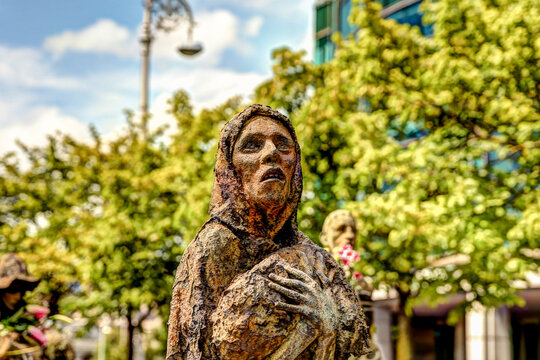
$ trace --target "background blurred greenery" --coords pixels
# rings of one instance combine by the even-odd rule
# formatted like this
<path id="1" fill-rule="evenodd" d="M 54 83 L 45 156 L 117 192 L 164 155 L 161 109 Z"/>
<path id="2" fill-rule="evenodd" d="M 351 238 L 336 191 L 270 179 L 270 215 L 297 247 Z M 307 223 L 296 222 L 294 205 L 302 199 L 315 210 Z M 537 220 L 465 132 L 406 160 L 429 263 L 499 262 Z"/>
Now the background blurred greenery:
<path id="1" fill-rule="evenodd" d="M 326 214 L 337 208 L 348 208 L 359 222 L 360 271 L 372 278 L 377 289 L 397 289 L 400 299 L 398 355 L 410 359 L 410 309 L 416 302 L 442 302 L 448 293 L 465 292 L 467 300 L 451 313 L 452 319 L 477 302 L 488 306 L 522 304 L 517 294 L 527 271 L 538 271 L 538 256 L 533 256 L 540 241 L 540 67 L 540 3 L 536 0 L 481 0 L 475 1 L 427 0 L 422 3 L 425 21 L 433 24 L 434 37 L 423 37 L 418 29 L 379 17 L 380 4 L 368 1 L 355 6 L 350 19 L 361 30 L 346 39 L 334 38 L 339 47 L 333 61 L 316 67 L 304 55 L 284 48 L 274 51 L 273 77 L 254 90 L 253 102 L 269 105 L 291 116 L 303 151 L 304 194 L 299 213 L 299 227 L 316 242 Z M 0 161 L 0 252 L 18 252 L 30 264 L 31 273 L 44 279 L 34 297 L 48 304 L 54 312 L 81 311 L 92 323 L 105 313 L 127 318 L 129 339 L 153 310 L 166 321 L 172 281 L 182 253 L 206 219 L 213 177 L 213 165 L 220 127 L 246 104 L 236 97 L 218 107 L 194 113 L 186 92 L 178 91 L 169 102 L 179 130 L 164 142 L 163 129 L 150 133 L 146 118 L 141 122 L 127 111 L 127 130 L 116 139 L 106 143 L 95 128 L 91 145 L 66 136 L 52 136 L 45 148 L 20 143 L 30 166 L 23 166 L 13 154 L 5 154 Z M 459 255 L 467 261 L 433 268 L 437 261 Z"/>

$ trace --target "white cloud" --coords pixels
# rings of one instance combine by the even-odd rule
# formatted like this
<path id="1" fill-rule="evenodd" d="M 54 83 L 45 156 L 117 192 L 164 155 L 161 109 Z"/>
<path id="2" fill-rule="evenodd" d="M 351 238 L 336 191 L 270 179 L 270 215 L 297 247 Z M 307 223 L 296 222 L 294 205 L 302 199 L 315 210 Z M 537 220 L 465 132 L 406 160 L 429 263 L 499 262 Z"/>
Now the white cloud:
<path id="1" fill-rule="evenodd" d="M 162 92 L 154 99 L 149 112 L 153 115 L 149 121 L 148 127 L 152 131 L 164 126 L 166 127 L 165 134 L 164 134 L 166 139 L 171 135 L 175 133 L 177 129 L 176 121 L 173 115 L 168 112 L 170 106 L 167 102 L 171 97 L 172 93 L 168 92 Z"/>
<path id="2" fill-rule="evenodd" d="M 51 65 L 39 50 L 28 48 L 12 48 L 0 45 L 0 83 L 4 89 L 9 88 L 43 88 L 70 89 L 78 87 L 79 83 L 76 79 L 63 77 L 56 75 Z"/>
<path id="3" fill-rule="evenodd" d="M 234 14 L 227 10 L 219 9 L 209 12 L 204 12 L 196 16 L 196 22 L 193 32 L 193 39 L 188 39 L 188 26 L 187 22 L 179 24 L 176 29 L 170 32 L 157 31 L 153 33 L 154 39 L 151 50 L 152 60 L 173 60 L 178 61 L 180 57 L 177 50 L 179 46 L 189 44 L 191 40 L 203 43 L 203 53 L 197 56 L 197 64 L 208 65 L 218 64 L 225 50 L 232 49 L 242 52 L 248 45 L 242 43 L 239 37 L 240 21 Z M 73 52 L 107 54 L 115 55 L 121 57 L 138 58 L 140 46 L 138 40 L 140 29 L 131 31 L 109 19 L 102 19 L 89 26 L 77 31 L 68 31 L 46 38 L 43 44 L 44 48 L 57 56 L 61 56 L 67 52 Z M 262 19 L 253 18 L 248 30 L 255 32 Z"/>
<path id="4" fill-rule="evenodd" d="M 280 18 L 295 17 L 302 13 L 305 17 L 306 11 L 313 11 L 314 3 L 316 3 L 312 0 L 252 0 L 248 1 L 244 0 L 213 0 L 209 2 L 215 6 L 220 6 L 223 4 L 231 5 L 237 8 L 245 9 L 249 9 L 274 16 L 279 16 Z"/>
<path id="5" fill-rule="evenodd" d="M 3 117 L 16 118 L 17 121 L 0 127 L 0 154 L 12 151 L 18 152 L 18 148 L 16 145 L 16 139 L 29 146 L 43 146 L 47 144 L 47 135 L 53 135 L 58 132 L 70 135 L 79 141 L 89 141 L 91 137 L 87 126 L 74 117 L 62 113 L 59 108 L 50 106 L 41 106 L 28 109 L 20 102 L 15 106 L 7 102 L 2 101 L 0 104 L 0 112 Z"/>
<path id="6" fill-rule="evenodd" d="M 206 70 L 201 69 L 190 72 L 169 72 L 157 75 L 154 80 L 156 89 L 159 89 L 158 94 L 154 96 L 149 110 L 152 116 L 149 122 L 149 129 L 153 131 L 165 125 L 166 129 L 162 140 L 167 142 L 170 135 L 174 134 L 177 129 L 177 125 L 174 116 L 167 112 L 170 107 L 167 101 L 171 98 L 174 91 L 178 90 L 178 87 L 171 84 L 182 84 L 182 88 L 188 89 L 188 93 L 195 111 L 197 112 L 204 108 L 211 108 L 220 105 L 233 96 L 240 96 L 247 102 L 253 93 L 254 88 L 264 80 L 264 76 L 254 73 L 240 73 L 232 71 L 216 69 Z M 119 128 L 116 132 L 120 132 Z"/>
<path id="7" fill-rule="evenodd" d="M 263 75 L 253 72 L 238 72 L 230 70 L 220 69 L 208 69 L 172 70 L 156 74 L 153 79 L 153 85 L 156 93 L 166 92 L 170 95 L 174 91 L 180 88 L 187 89 L 196 110 L 197 111 L 206 107 L 212 107 L 220 104 L 233 96 L 239 95 L 245 97 L 252 95 L 254 88 L 262 82 L 266 77 Z"/>
<path id="8" fill-rule="evenodd" d="M 305 35 L 300 45 L 300 48 L 306 51 L 307 60 L 313 60 L 315 43 L 314 42 L 314 15 L 313 11 L 309 11 L 307 16 L 308 18 L 307 26 Z"/>
<path id="9" fill-rule="evenodd" d="M 44 48 L 58 56 L 60 56 L 69 51 L 88 53 L 94 53 L 113 54 L 122 57 L 134 57 L 138 55 L 138 46 L 136 37 L 126 28 L 109 19 L 100 19 L 95 23 L 84 29 L 77 31 L 64 31 L 63 33 L 46 38 L 43 44 Z"/>
<path id="10" fill-rule="evenodd" d="M 21 48 L 10 48 L 0 45 L 0 100 L 0 154 L 16 149 L 15 142 L 17 138 L 30 145 L 46 145 L 46 134 L 52 134 L 59 129 L 81 141 L 89 140 L 88 123 L 92 122 L 102 131 L 105 139 L 110 139 L 120 134 L 123 122 L 122 109 L 127 108 L 138 110 L 139 72 L 135 65 L 104 73 L 98 69 L 90 74 L 71 78 L 59 76 L 48 52 L 59 57 L 70 52 L 108 54 L 131 59 L 132 64 L 138 63 L 139 50 L 138 39 L 139 30 L 130 30 L 106 18 L 80 30 L 66 31 L 48 38 L 43 43 L 43 49 Z M 197 13 L 193 40 L 202 42 L 204 47 L 203 53 L 192 60 L 184 59 L 176 52 L 176 48 L 187 41 L 187 23 L 170 33 L 156 33 L 152 50 L 151 97 L 152 127 L 169 123 L 172 132 L 175 126 L 174 118 L 165 112 L 169 106 L 165 103 L 177 89 L 187 89 L 196 111 L 221 104 L 232 96 L 239 95 L 247 98 L 266 77 L 254 71 L 246 72 L 225 69 L 218 67 L 224 55 L 231 50 L 244 54 L 254 50 L 248 42 L 260 34 L 264 19 L 260 16 L 242 19 L 226 9 Z M 47 105 L 45 102 L 60 98 L 69 106 L 68 112 L 76 116 L 67 115 L 62 105 Z M 47 88 L 47 100 L 41 98 L 43 88 Z"/>
<path id="11" fill-rule="evenodd" d="M 202 13 L 196 17 L 196 22 L 193 32 L 193 41 L 202 43 L 203 49 L 202 53 L 196 56 L 195 66 L 209 66 L 218 64 L 220 62 L 224 52 L 228 49 L 242 50 L 242 47 L 247 46 L 240 41 L 239 36 L 240 21 L 234 14 L 229 11 L 220 9 L 215 11 Z M 152 56 L 157 59 L 165 59 L 177 61 L 182 58 L 188 61 L 184 56 L 180 57 L 177 50 L 178 46 L 189 44 L 187 24 L 181 24 L 173 31 L 168 33 L 158 32 L 155 36 L 155 40 L 152 50 Z"/>
<path id="12" fill-rule="evenodd" d="M 260 16 L 255 16 L 251 18 L 246 22 L 245 30 L 244 30 L 246 35 L 252 37 L 257 36 L 259 33 L 262 26 L 264 22 L 264 19 Z"/>

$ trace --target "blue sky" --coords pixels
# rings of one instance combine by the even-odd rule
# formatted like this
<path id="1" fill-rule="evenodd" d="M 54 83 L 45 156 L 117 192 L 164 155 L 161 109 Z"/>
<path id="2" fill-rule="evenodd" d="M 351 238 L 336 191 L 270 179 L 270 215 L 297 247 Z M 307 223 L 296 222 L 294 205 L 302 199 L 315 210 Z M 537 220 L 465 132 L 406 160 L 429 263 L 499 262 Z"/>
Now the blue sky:
<path id="1" fill-rule="evenodd" d="M 46 1 L 2 0 L 0 4 L 0 154 L 13 149 L 16 137 L 30 145 L 43 145 L 46 135 L 61 130 L 82 140 L 89 139 L 88 125 L 92 123 L 106 136 L 114 136 L 124 124 L 122 109 L 138 110 L 139 88 L 139 46 L 138 41 L 143 10 L 142 0 L 97 0 L 89 1 L 55 0 Z M 193 39 L 204 46 L 203 53 L 193 58 L 182 58 L 176 51 L 177 46 L 186 43 L 186 28 L 183 24 L 170 34 L 156 33 L 152 50 L 151 97 L 152 126 L 174 123 L 166 111 L 166 101 L 174 91 L 181 88 L 188 91 L 196 108 L 216 106 L 233 95 L 249 96 L 255 86 L 270 76 L 271 50 L 281 46 L 288 46 L 296 50 L 305 49 L 311 57 L 313 0 L 191 0 L 196 23 Z"/>

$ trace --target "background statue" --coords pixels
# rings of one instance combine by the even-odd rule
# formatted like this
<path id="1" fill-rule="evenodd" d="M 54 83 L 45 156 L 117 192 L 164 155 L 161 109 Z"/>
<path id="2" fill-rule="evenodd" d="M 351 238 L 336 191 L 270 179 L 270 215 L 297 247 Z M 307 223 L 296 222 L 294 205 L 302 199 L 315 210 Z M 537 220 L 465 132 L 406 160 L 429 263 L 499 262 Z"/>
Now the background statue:
<path id="1" fill-rule="evenodd" d="M 323 228 L 320 237 L 321 242 L 331 253 L 335 255 L 344 249 L 349 245 L 354 250 L 356 246 L 357 229 L 356 222 L 352 214 L 348 210 L 339 209 L 330 213 L 326 218 L 323 224 Z M 367 281 L 364 276 L 359 279 L 355 279 L 355 290 L 365 312 L 367 325 L 373 330 L 373 302 L 371 298 L 373 291 L 372 285 Z M 372 351 L 368 354 L 362 355 L 358 360 L 381 360 L 382 356 L 379 349 L 375 346 L 375 342 L 372 340 Z"/>
<path id="2" fill-rule="evenodd" d="M 350 244 L 354 250 L 356 244 L 357 228 L 355 219 L 349 211 L 341 209 L 339 209 L 330 213 L 326 218 L 323 224 L 323 228 L 320 237 L 321 242 L 332 254 L 343 248 L 346 244 Z"/>
<path id="3" fill-rule="evenodd" d="M 203 226 L 186 251 L 178 268 L 174 285 L 169 324 L 167 359 L 197 360 L 202 359 L 288 359 L 348 359 L 350 355 L 360 355 L 368 350 L 368 333 L 359 303 L 343 272 L 330 254 L 314 244 L 297 228 L 296 213 L 302 190 L 302 178 L 299 147 L 293 127 L 288 118 L 271 108 L 253 104 L 233 118 L 222 129 L 216 161 L 214 186 L 209 211 L 211 218 Z"/>

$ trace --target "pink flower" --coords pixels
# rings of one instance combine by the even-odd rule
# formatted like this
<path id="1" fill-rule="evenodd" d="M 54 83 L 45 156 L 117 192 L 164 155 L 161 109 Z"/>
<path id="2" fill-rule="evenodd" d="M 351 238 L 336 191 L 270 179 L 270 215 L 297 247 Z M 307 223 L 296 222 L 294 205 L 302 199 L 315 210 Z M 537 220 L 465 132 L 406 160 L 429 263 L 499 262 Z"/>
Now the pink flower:
<path id="1" fill-rule="evenodd" d="M 338 252 L 338 253 L 340 256 L 344 254 L 347 251 L 352 249 L 351 245 L 349 244 L 345 244 Z"/>
<path id="2" fill-rule="evenodd" d="M 353 271 L 353 275 L 354 279 L 358 281 L 359 280 L 363 278 L 363 275 L 360 273 L 355 271 L 354 273 Z"/>
<path id="3" fill-rule="evenodd" d="M 46 347 L 47 345 L 47 340 L 46 336 L 39 328 L 32 326 L 28 329 L 30 336 L 36 340 L 42 347 Z"/>
<path id="4" fill-rule="evenodd" d="M 28 305 L 27 307 L 27 311 L 31 314 L 35 316 L 38 320 L 40 320 L 48 315 L 50 311 L 48 308 L 42 306 L 36 305 Z"/>
<path id="5" fill-rule="evenodd" d="M 342 249 L 340 249 L 338 253 L 340 262 L 345 266 L 350 266 L 351 264 L 352 263 L 357 262 L 361 259 L 360 258 L 359 254 L 354 250 L 350 244 L 345 244 Z"/>

